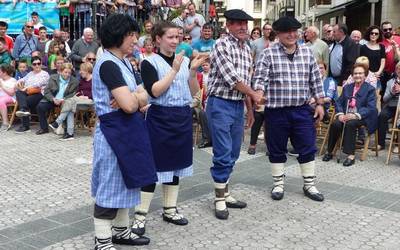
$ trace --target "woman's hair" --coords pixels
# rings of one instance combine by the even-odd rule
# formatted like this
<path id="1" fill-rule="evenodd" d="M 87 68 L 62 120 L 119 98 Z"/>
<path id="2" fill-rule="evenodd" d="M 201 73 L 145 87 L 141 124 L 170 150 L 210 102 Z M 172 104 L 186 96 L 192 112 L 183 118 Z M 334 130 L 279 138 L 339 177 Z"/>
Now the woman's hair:
<path id="1" fill-rule="evenodd" d="M 365 32 L 364 37 L 365 40 L 370 41 L 370 36 L 371 32 L 375 29 L 377 29 L 379 33 L 379 35 L 377 39 L 377 42 L 382 42 L 383 38 L 383 33 L 381 29 L 379 29 L 381 28 L 375 25 L 371 25 L 373 26 L 368 27 L 367 31 Z"/>
<path id="2" fill-rule="evenodd" d="M 135 20 L 131 17 L 127 15 L 121 14 L 112 14 L 107 18 L 101 26 L 99 34 L 100 39 L 102 44 L 105 49 L 116 47 L 117 48 L 121 46 L 125 37 L 135 32 L 139 32 L 139 27 Z"/>
<path id="3" fill-rule="evenodd" d="M 362 64 L 366 66 L 368 72 L 369 68 L 369 59 L 365 56 L 361 56 L 357 58 L 355 62 L 356 63 L 358 64 Z"/>
<path id="4" fill-rule="evenodd" d="M 397 63 L 395 67 L 396 69 L 399 68 L 400 68 L 400 61 L 398 62 Z"/>
<path id="5" fill-rule="evenodd" d="M 355 63 L 352 69 L 352 75 L 354 74 L 354 70 L 357 68 L 361 68 L 360 67 L 364 69 L 364 72 L 365 76 L 368 76 L 368 66 L 367 68 L 365 64 L 357 63 Z"/>
<path id="6" fill-rule="evenodd" d="M 93 70 L 93 65 L 91 63 L 87 62 L 84 63 L 83 62 L 80 66 L 80 70 L 83 71 L 85 71 L 91 74 L 92 74 Z"/>
<path id="7" fill-rule="evenodd" d="M 251 32 L 250 35 L 252 37 L 254 31 L 258 31 L 259 33 L 260 38 L 262 36 L 262 32 L 260 27 L 254 27 Z"/>
<path id="8" fill-rule="evenodd" d="M 162 37 L 166 32 L 166 31 L 172 28 L 177 28 L 177 26 L 171 22 L 167 21 L 162 21 L 154 25 L 151 35 L 151 36 L 154 42 L 155 41 L 157 36 Z"/>
<path id="9" fill-rule="evenodd" d="M 32 57 L 31 60 L 32 64 L 33 62 L 39 60 L 41 63 L 42 61 L 42 59 L 40 57 L 36 56 Z"/>
<path id="10" fill-rule="evenodd" d="M 9 76 L 13 76 L 13 75 L 15 71 L 14 67 L 12 65 L 2 64 L 0 66 L 0 70 L 5 73 Z"/>
<path id="11" fill-rule="evenodd" d="M 64 63 L 60 68 L 61 72 L 62 71 L 66 69 L 70 69 L 73 70 L 73 65 L 70 63 Z"/>
<path id="12" fill-rule="evenodd" d="M 321 60 L 318 60 L 317 63 L 317 65 L 323 65 L 325 70 L 327 70 L 327 66 L 325 62 Z"/>
<path id="13" fill-rule="evenodd" d="M 146 37 L 143 43 L 144 46 L 148 44 L 149 43 L 151 43 L 154 47 L 153 39 L 151 37 L 147 37 L 147 39 Z"/>
<path id="14" fill-rule="evenodd" d="M 55 62 L 58 61 L 62 61 L 66 62 L 66 60 L 63 56 L 59 55 L 58 55 L 55 60 Z"/>
<path id="15" fill-rule="evenodd" d="M 60 43 L 56 41 L 52 41 L 49 46 L 48 54 L 51 55 L 51 54 L 55 54 L 54 49 L 56 46 L 60 47 L 60 45 Z M 60 48 L 59 49 L 58 54 L 62 54 L 60 52 Z"/>

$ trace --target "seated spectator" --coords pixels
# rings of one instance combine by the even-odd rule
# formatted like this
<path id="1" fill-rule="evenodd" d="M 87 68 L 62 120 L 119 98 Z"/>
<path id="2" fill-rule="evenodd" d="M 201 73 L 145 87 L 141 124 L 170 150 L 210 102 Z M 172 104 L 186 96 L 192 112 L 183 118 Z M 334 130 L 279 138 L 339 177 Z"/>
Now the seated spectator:
<path id="1" fill-rule="evenodd" d="M 66 132 L 60 140 L 70 140 L 74 139 L 74 117 L 77 110 L 87 110 L 89 106 L 93 105 L 92 94 L 92 74 L 93 68 L 92 63 L 86 62 L 81 64 L 80 68 L 80 72 L 81 76 L 76 96 L 66 99 L 63 103 L 61 107 L 61 112 L 57 119 L 49 125 L 55 132 L 59 127 L 60 125 L 64 123 L 65 119 L 67 121 L 67 125 Z"/>
<path id="2" fill-rule="evenodd" d="M 57 74 L 61 74 L 61 67 L 65 62 L 66 64 L 66 62 L 65 58 L 61 56 L 57 56 L 54 63 L 55 67 L 56 68 L 49 70 L 48 68 L 48 71 L 50 75 Z"/>
<path id="3" fill-rule="evenodd" d="M 327 66 L 321 59 L 318 63 L 319 69 L 322 77 L 324 94 L 325 95 L 324 100 L 324 104 L 325 112 L 323 121 L 327 123 L 329 120 L 328 112 L 331 105 L 337 98 L 337 86 L 335 80 L 331 77 L 327 77 Z M 310 105 L 314 105 L 315 103 L 315 99 L 311 97 L 310 101 Z"/>
<path id="4" fill-rule="evenodd" d="M 55 63 L 56 59 L 58 56 L 62 56 L 60 50 L 60 44 L 62 44 L 56 41 L 54 41 L 50 44 L 49 48 L 48 55 L 48 67 L 51 71 L 52 70 L 56 69 Z"/>
<path id="5" fill-rule="evenodd" d="M 7 45 L 7 49 L 11 54 L 13 49 L 14 43 L 13 38 L 7 35 L 8 23 L 3 21 L 0 21 L 0 37 L 3 37 L 5 40 Z"/>
<path id="6" fill-rule="evenodd" d="M 0 65 L 6 64 L 7 65 L 11 64 L 12 60 L 11 56 L 7 48 L 7 44 L 4 38 L 2 37 L 0 37 Z"/>
<path id="7" fill-rule="evenodd" d="M 368 70 L 368 74 L 365 80 L 365 82 L 366 82 L 372 85 L 375 89 L 378 87 L 377 84 L 378 80 L 374 73 L 369 70 L 369 61 L 367 57 L 363 56 L 356 58 L 356 63 L 364 65 Z M 349 75 L 348 79 L 345 81 L 344 85 L 346 85 L 354 82 L 352 75 Z"/>
<path id="8" fill-rule="evenodd" d="M 76 76 L 79 77 L 79 73 L 78 75 L 80 64 L 83 63 L 83 58 L 90 52 L 96 53 L 99 46 L 97 42 L 95 41 L 94 40 L 94 31 L 90 28 L 85 28 L 83 31 L 83 37 L 78 39 L 74 44 L 74 45 L 71 52 L 70 58 L 74 66 Z"/>
<path id="9" fill-rule="evenodd" d="M 14 72 L 14 70 L 13 66 L 2 64 L 4 65 L 0 65 L 0 113 L 2 120 L 2 124 L 0 128 L 0 131 L 7 131 L 10 125 L 9 122 L 7 112 L 7 104 L 10 104 L 15 102 L 14 96 L 15 94 L 15 90 L 16 82 L 17 82 L 12 76 Z"/>
<path id="10" fill-rule="evenodd" d="M 366 126 L 370 134 L 376 130 L 377 124 L 376 91 L 370 84 L 366 84 L 365 80 L 369 70 L 363 64 L 355 64 L 353 67 L 352 77 L 353 75 L 354 82 L 343 87 L 342 93 L 335 104 L 336 112 L 336 119 L 332 124 L 329 131 L 328 146 L 327 153 L 323 156 L 323 161 L 330 161 L 333 157 L 332 153 L 345 125 L 342 145 L 343 147 L 343 152 L 348 155 L 346 159 L 343 163 L 343 166 L 352 166 L 355 162 L 356 131 L 362 124 Z"/>
<path id="11" fill-rule="evenodd" d="M 146 38 L 144 41 L 144 51 L 145 52 L 141 53 L 140 60 L 140 62 L 144 60 L 144 59 L 153 55 L 154 53 L 154 44 L 152 38 Z"/>
<path id="12" fill-rule="evenodd" d="M 26 60 L 22 60 L 18 62 L 18 68 L 15 75 L 15 79 L 18 80 L 19 80 L 24 77 L 29 73 L 29 69 L 28 64 Z"/>
<path id="13" fill-rule="evenodd" d="M 383 97 L 383 101 L 384 105 L 378 117 L 378 150 L 382 150 L 385 149 L 385 143 L 386 135 L 388 127 L 388 121 L 394 117 L 396 112 L 396 108 L 398 105 L 399 96 L 400 92 L 400 61 L 396 65 L 395 70 L 396 76 L 388 81 L 386 89 Z"/>
<path id="14" fill-rule="evenodd" d="M 88 52 L 90 53 L 87 53 L 84 57 L 82 61 L 85 62 L 91 63 L 93 67 L 96 61 L 96 54 L 92 52 Z"/>
<path id="15" fill-rule="evenodd" d="M 144 35 L 140 36 L 138 40 L 138 44 L 142 49 L 144 46 L 144 40 L 147 38 L 151 38 L 151 32 L 153 27 L 153 23 L 149 20 L 146 20 L 144 23 Z"/>
<path id="16" fill-rule="evenodd" d="M 13 58 L 17 61 L 21 60 L 22 59 L 31 59 L 31 53 L 37 49 L 38 40 L 37 37 L 33 35 L 33 31 L 34 27 L 32 22 L 26 22 L 23 28 L 23 33 L 17 36 L 17 37 L 14 44 L 13 54 Z"/>
<path id="17" fill-rule="evenodd" d="M 46 44 L 49 40 L 47 36 L 47 28 L 44 26 L 43 26 L 39 28 L 39 36 L 38 40 L 37 49 L 43 55 L 45 54 L 45 50 Z"/>
<path id="18" fill-rule="evenodd" d="M 16 96 L 18 104 L 19 109 L 16 113 L 16 117 L 22 117 L 22 125 L 16 129 L 15 133 L 22 133 L 30 131 L 29 117 L 31 113 L 30 114 L 29 110 L 35 110 L 35 108 L 43 97 L 42 93 L 44 89 L 47 85 L 49 80 L 49 75 L 46 71 L 42 70 L 42 65 L 40 57 L 32 57 L 32 66 L 33 70 L 24 77 L 18 80 L 16 85 L 17 89 Z"/>
<path id="19" fill-rule="evenodd" d="M 56 106 L 60 106 L 62 108 L 64 102 L 67 102 L 68 99 L 74 97 L 76 93 L 79 83 L 77 79 L 71 76 L 73 68 L 72 64 L 68 63 L 64 63 L 61 68 L 61 74 L 53 75 L 50 78 L 48 84 L 44 90 L 44 94 L 43 99 L 39 103 L 36 108 L 37 112 L 39 116 L 40 128 L 36 133 L 38 135 L 44 134 L 49 132 L 47 120 L 47 113 Z M 63 139 L 69 139 L 73 138 L 73 134 L 68 134 L 68 128 L 73 130 L 73 114 L 72 117 L 67 118 L 67 133 L 63 135 Z M 72 119 L 72 129 L 71 127 L 71 120 Z"/>

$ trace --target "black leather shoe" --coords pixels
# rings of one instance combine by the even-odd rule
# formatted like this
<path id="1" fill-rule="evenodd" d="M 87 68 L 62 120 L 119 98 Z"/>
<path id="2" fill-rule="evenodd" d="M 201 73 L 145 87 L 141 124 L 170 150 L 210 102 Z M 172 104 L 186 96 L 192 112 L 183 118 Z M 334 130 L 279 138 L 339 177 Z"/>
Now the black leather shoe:
<path id="1" fill-rule="evenodd" d="M 256 151 L 256 148 L 253 148 L 249 147 L 247 153 L 250 155 L 255 155 Z"/>
<path id="2" fill-rule="evenodd" d="M 229 212 L 228 209 L 220 210 L 215 209 L 215 215 L 217 219 L 223 220 L 227 220 L 229 216 Z"/>
<path id="3" fill-rule="evenodd" d="M 227 207 L 230 208 L 236 208 L 241 209 L 247 207 L 247 203 L 240 201 L 237 200 L 236 202 L 225 202 Z"/>
<path id="4" fill-rule="evenodd" d="M 186 218 L 182 217 L 178 219 L 174 219 L 174 216 L 170 217 L 165 215 L 165 213 L 163 213 L 163 220 L 170 223 L 181 226 L 183 226 L 188 224 L 188 220 Z"/>
<path id="5" fill-rule="evenodd" d="M 348 167 L 355 164 L 355 159 L 346 158 L 344 162 L 343 161 L 343 166 Z"/>
<path id="6" fill-rule="evenodd" d="M 284 192 L 271 192 L 271 198 L 274 200 L 281 200 L 284 196 Z"/>
<path id="7" fill-rule="evenodd" d="M 49 130 L 47 129 L 48 130 L 40 129 L 36 132 L 36 135 L 40 135 L 44 134 L 49 133 Z"/>
<path id="8" fill-rule="evenodd" d="M 147 245 L 150 243 L 150 239 L 144 236 L 140 236 L 140 237 L 134 239 L 130 238 L 124 239 L 126 238 L 119 238 L 115 236 L 112 237 L 112 242 L 116 244 L 127 245 L 136 245 L 138 246 L 143 245 Z"/>
<path id="9" fill-rule="evenodd" d="M 321 202 L 325 199 L 324 198 L 323 194 L 319 193 L 311 193 L 303 187 L 303 191 L 306 197 L 307 197 L 315 201 L 317 201 Z"/>
<path id="10" fill-rule="evenodd" d="M 208 142 L 203 142 L 199 144 L 198 147 L 199 148 L 203 148 L 212 147 L 212 143 Z"/>
<path id="11" fill-rule="evenodd" d="M 333 155 L 328 153 L 324 155 L 322 161 L 326 161 L 325 162 L 332 160 L 330 159 L 333 159 Z"/>

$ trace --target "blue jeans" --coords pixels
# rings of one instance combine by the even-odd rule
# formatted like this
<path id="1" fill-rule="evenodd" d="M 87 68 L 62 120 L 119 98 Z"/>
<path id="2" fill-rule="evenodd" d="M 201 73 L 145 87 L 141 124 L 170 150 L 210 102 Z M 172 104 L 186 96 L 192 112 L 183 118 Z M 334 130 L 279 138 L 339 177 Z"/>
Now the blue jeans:
<path id="1" fill-rule="evenodd" d="M 210 170 L 214 181 L 218 183 L 226 183 L 228 180 L 232 171 L 236 161 L 239 157 L 240 151 L 244 128 L 244 105 L 243 101 L 236 101 L 226 100 L 218 97 L 210 96 L 207 102 L 206 113 L 213 143 L 213 165 Z"/>
<path id="2" fill-rule="evenodd" d="M 265 108 L 265 122 L 267 138 L 266 142 L 269 153 L 269 159 L 271 163 L 285 163 L 287 159 L 286 155 L 287 151 L 287 143 L 289 138 L 295 150 L 300 155 L 297 159 L 300 164 L 306 163 L 314 160 L 317 149 L 315 144 L 316 142 L 316 132 L 313 115 L 314 115 L 313 110 L 308 104 L 296 107 L 273 108 Z"/>

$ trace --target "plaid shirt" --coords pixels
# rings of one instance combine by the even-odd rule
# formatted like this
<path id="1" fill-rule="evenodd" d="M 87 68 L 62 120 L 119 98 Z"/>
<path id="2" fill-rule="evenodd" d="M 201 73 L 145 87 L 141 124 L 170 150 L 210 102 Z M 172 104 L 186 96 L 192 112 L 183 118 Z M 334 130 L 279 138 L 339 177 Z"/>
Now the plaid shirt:
<path id="1" fill-rule="evenodd" d="M 295 106 L 300 106 L 306 103 L 310 97 L 319 98 L 324 97 L 323 85 L 319 69 L 311 49 L 304 45 L 298 45 L 292 61 L 288 57 L 281 42 L 263 51 L 256 65 L 253 80 L 255 90 L 261 90 L 265 91 L 266 103 L 266 107 L 271 108 L 277 108 Z"/>
<path id="2" fill-rule="evenodd" d="M 211 69 L 209 75 L 207 96 L 214 96 L 230 100 L 243 100 L 246 96 L 235 89 L 236 83 L 241 82 L 250 86 L 251 82 L 250 76 L 252 61 L 251 51 L 249 45 L 245 42 L 241 45 L 240 41 L 232 35 L 228 35 L 227 37 L 217 40 L 215 46 L 210 55 L 210 61 Z"/>

